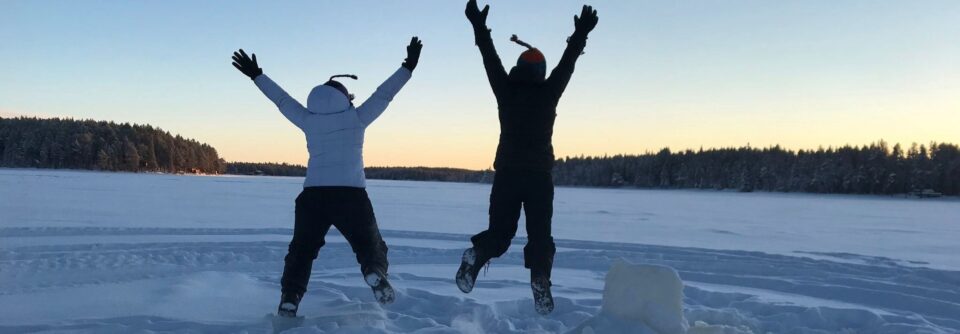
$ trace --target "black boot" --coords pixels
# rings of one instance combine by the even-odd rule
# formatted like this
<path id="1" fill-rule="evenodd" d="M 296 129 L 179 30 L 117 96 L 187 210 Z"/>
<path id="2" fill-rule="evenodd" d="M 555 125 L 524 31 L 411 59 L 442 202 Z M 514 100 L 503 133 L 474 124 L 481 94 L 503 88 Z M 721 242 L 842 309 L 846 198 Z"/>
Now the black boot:
<path id="1" fill-rule="evenodd" d="M 456 282 L 458 287 L 462 292 L 467 293 L 471 292 L 475 284 L 478 275 L 480 271 L 487 263 L 489 259 L 474 248 L 469 248 L 463 253 L 461 265 L 456 275 Z"/>
<path id="2" fill-rule="evenodd" d="M 538 273 L 531 271 L 531 286 L 533 294 L 533 299 L 536 312 L 542 315 L 546 315 L 550 313 L 554 310 L 554 303 L 551 291 L 551 283 L 549 275 Z"/>
<path id="3" fill-rule="evenodd" d="M 285 317 L 296 317 L 298 306 L 301 300 L 302 295 L 295 293 L 283 293 L 281 297 L 281 301 L 277 311 L 278 316 Z"/>
<path id="4" fill-rule="evenodd" d="M 379 269 L 372 269 L 364 274 L 364 280 L 372 289 L 375 297 L 380 304 L 384 305 L 393 303 L 395 299 L 395 292 L 387 278 L 387 274 Z"/>

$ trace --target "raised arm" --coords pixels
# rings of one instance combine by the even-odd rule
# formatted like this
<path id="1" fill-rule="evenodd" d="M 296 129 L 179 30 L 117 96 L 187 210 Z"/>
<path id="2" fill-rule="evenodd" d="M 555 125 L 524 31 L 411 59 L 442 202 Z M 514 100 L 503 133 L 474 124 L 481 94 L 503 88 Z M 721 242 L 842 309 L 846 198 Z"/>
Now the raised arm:
<path id="1" fill-rule="evenodd" d="M 473 28 L 475 38 L 475 42 L 480 51 L 487 76 L 495 95 L 499 95 L 499 93 L 505 86 L 507 82 L 507 74 L 494 46 L 490 32 L 486 25 L 486 19 L 489 12 L 489 5 L 486 5 L 482 11 L 478 8 L 476 0 L 469 0 L 466 7 L 465 13 Z"/>
<path id="2" fill-rule="evenodd" d="M 238 52 L 234 52 L 233 59 L 233 66 L 252 79 L 256 85 L 266 97 L 272 101 L 286 118 L 298 127 L 301 127 L 309 113 L 300 103 L 293 98 L 267 76 L 263 74 L 263 70 L 258 66 L 255 53 L 250 58 L 241 48 Z"/>
<path id="3" fill-rule="evenodd" d="M 588 33 L 594 29 L 598 21 L 597 12 L 590 6 L 584 5 L 580 16 L 574 16 L 575 26 L 575 32 L 567 41 L 568 44 L 560 60 L 547 80 L 547 84 L 553 87 L 560 93 L 564 91 L 573 73 L 576 61 L 583 52 L 585 47 Z"/>
<path id="4" fill-rule="evenodd" d="M 407 47 L 407 57 L 400 68 L 383 83 L 377 89 L 372 96 L 362 103 L 357 109 L 358 116 L 364 125 L 369 125 L 384 112 L 394 97 L 411 77 L 413 71 L 417 66 L 422 48 L 422 43 L 417 37 L 413 37 Z"/>

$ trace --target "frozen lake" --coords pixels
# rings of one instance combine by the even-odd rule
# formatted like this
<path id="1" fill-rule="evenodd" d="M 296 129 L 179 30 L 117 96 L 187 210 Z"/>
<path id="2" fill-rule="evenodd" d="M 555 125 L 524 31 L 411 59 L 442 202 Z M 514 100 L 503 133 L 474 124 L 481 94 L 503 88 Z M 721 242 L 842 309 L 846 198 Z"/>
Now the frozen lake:
<path id="1" fill-rule="evenodd" d="M 885 258 L 936 268 L 959 270 L 960 201 L 953 199 L 909 199 L 893 197 L 666 190 L 561 188 L 556 190 L 553 236 L 562 239 L 755 251 L 794 255 L 798 252 L 831 254 L 853 259 L 848 253 Z M 0 169 L 0 227 L 156 227 L 179 228 L 293 228 L 293 201 L 301 189 L 302 177 L 201 176 Z M 381 229 L 403 231 L 472 234 L 486 228 L 490 185 L 455 183 L 369 180 L 369 191 Z M 526 235 L 521 221 L 518 236 Z"/>
<path id="2" fill-rule="evenodd" d="M 556 188 L 554 234 L 559 248 L 553 280 L 558 309 L 547 318 L 534 315 L 522 263 L 523 223 L 511 251 L 494 262 L 471 295 L 461 294 L 451 282 L 463 249 L 469 246 L 468 237 L 486 227 L 489 185 L 371 180 L 368 187 L 384 237 L 390 246 L 391 276 L 398 289 L 398 303 L 384 308 L 375 303 L 359 277 L 352 253 L 335 232 L 328 235 L 328 245 L 321 251 L 301 312 L 307 319 L 291 332 L 428 332 L 473 333 L 569 332 L 598 312 L 605 271 L 615 259 L 670 266 L 684 279 L 684 314 L 689 321 L 712 325 L 696 333 L 753 333 L 774 332 L 955 333 L 960 331 L 960 235 L 960 202 L 955 199 L 920 200 L 888 197 L 660 190 Z M 0 332 L 128 332 L 132 331 L 215 332 L 277 332 L 277 325 L 264 315 L 275 311 L 279 288 L 277 282 L 293 221 L 293 201 L 301 187 L 302 178 L 226 176 L 201 176 L 0 169 Z"/>

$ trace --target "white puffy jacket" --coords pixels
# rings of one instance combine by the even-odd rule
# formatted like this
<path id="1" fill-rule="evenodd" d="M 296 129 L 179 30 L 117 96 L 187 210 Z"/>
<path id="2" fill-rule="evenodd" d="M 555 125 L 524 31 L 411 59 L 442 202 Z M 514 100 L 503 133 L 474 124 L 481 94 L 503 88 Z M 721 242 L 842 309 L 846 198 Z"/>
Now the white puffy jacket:
<path id="1" fill-rule="evenodd" d="M 363 188 L 366 186 L 362 154 L 365 130 L 387 107 L 393 98 L 411 77 L 411 70 L 401 67 L 383 83 L 378 88 L 372 96 L 355 108 L 346 96 L 333 87 L 322 85 L 315 87 L 309 95 L 306 108 L 288 94 L 266 75 L 257 76 L 254 81 L 256 85 L 279 109 L 283 115 L 305 133 L 309 157 L 304 187 L 317 186 L 343 186 Z"/>

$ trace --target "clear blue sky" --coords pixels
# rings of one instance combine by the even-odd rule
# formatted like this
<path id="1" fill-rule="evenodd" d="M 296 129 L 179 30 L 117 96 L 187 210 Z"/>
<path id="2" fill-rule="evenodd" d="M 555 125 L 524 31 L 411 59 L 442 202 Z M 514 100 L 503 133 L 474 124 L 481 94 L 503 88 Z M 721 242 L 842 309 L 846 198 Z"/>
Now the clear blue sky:
<path id="1" fill-rule="evenodd" d="M 303 138 L 229 61 L 231 52 L 240 47 L 257 54 L 264 71 L 300 100 L 331 74 L 357 73 L 361 80 L 346 83 L 362 100 L 402 62 L 410 36 L 419 35 L 425 44 L 419 68 L 391 107 L 368 131 L 366 154 L 368 165 L 421 165 L 481 168 L 490 166 L 498 134 L 495 106 L 463 10 L 465 1 L 2 1 L 0 7 L 0 115 L 66 116 L 151 124 L 214 145 L 227 160 L 306 162 Z M 555 140 L 558 155 L 637 153 L 666 146 L 675 148 L 781 144 L 793 148 L 866 143 L 882 138 L 894 142 L 960 141 L 960 1 L 593 1 L 601 18 L 558 111 Z M 512 32 L 544 51 L 551 67 L 562 51 L 582 1 L 493 1 L 488 23 L 504 63 L 512 64 L 522 48 L 507 41 Z"/>

